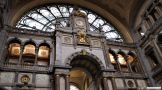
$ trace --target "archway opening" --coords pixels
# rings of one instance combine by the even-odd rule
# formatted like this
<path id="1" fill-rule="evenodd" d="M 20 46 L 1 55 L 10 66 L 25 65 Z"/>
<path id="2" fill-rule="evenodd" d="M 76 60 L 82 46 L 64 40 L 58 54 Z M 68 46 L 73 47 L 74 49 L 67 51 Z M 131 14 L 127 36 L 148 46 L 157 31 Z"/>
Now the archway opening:
<path id="1" fill-rule="evenodd" d="M 101 84 L 98 84 L 101 82 L 100 78 L 101 74 L 100 76 L 101 69 L 99 63 L 93 58 L 89 56 L 83 55 L 79 55 L 74 58 L 73 59 L 70 64 L 72 67 L 71 71 L 70 72 L 70 82 L 71 84 L 69 85 L 74 85 L 78 88 L 74 90 L 98 90 L 99 88 L 100 86 L 101 88 Z M 73 90 L 73 88 L 70 88 L 70 90 Z"/>

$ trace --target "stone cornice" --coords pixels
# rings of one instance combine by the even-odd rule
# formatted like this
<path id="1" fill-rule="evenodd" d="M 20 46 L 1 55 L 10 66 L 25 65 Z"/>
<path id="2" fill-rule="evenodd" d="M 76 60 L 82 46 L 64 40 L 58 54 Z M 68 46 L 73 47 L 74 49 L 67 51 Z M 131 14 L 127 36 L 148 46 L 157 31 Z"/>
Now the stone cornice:
<path id="1" fill-rule="evenodd" d="M 16 33 L 30 35 L 43 36 L 47 36 L 48 37 L 53 35 L 53 32 L 48 32 L 35 30 L 24 29 L 9 27 L 11 26 L 7 26 L 6 28 L 5 26 L 5 30 L 10 33 Z"/>

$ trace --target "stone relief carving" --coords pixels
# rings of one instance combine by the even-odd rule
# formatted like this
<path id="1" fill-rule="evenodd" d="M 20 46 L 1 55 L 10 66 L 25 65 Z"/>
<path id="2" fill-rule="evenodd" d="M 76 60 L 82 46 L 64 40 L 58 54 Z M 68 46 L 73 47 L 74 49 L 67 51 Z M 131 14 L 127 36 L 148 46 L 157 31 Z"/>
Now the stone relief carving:
<path id="1" fill-rule="evenodd" d="M 63 43 L 70 44 L 72 44 L 72 37 L 70 36 L 63 36 Z"/>
<path id="2" fill-rule="evenodd" d="M 77 40 L 78 44 L 83 44 L 88 45 L 89 43 L 87 35 L 86 37 L 86 32 L 83 30 L 81 30 L 77 32 Z"/>
<path id="3" fill-rule="evenodd" d="M 101 47 L 101 44 L 99 40 L 92 40 L 92 46 L 95 47 Z"/>

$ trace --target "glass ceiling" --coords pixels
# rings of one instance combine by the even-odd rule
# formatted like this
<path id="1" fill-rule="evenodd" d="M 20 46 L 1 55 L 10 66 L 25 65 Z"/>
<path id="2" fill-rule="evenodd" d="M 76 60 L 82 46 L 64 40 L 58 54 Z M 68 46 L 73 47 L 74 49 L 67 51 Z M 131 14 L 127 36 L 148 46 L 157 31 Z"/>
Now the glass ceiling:
<path id="1" fill-rule="evenodd" d="M 58 20 L 61 26 L 59 27 L 68 27 L 69 19 L 69 17 L 72 12 L 74 8 L 74 6 L 68 5 L 53 5 L 51 6 L 46 6 L 35 9 L 34 9 L 30 11 L 22 17 L 21 18 L 17 23 L 16 27 L 21 28 L 33 30 L 39 30 L 49 32 L 53 32 L 55 29 L 56 20 L 57 22 Z M 95 13 L 89 10 L 82 8 L 80 8 L 81 12 L 83 12 L 87 15 L 89 24 L 90 26 L 90 31 L 94 31 L 98 32 L 102 25 L 102 30 L 103 30 L 107 39 L 114 41 L 123 42 L 123 40 L 120 35 L 113 26 L 104 19 Z"/>

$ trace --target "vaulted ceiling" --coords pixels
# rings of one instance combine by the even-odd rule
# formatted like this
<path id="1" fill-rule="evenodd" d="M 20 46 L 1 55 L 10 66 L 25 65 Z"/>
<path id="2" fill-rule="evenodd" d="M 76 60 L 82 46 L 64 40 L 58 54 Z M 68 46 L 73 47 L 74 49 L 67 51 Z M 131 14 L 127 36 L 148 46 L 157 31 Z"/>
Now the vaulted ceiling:
<path id="1" fill-rule="evenodd" d="M 133 29 L 134 24 L 136 24 L 136 21 L 139 16 L 140 15 L 138 15 L 143 7 L 147 1 L 148 0 L 12 0 L 10 4 L 11 11 L 10 14 L 13 17 L 9 17 L 9 24 L 14 26 L 18 19 L 19 18 L 26 12 L 35 7 L 46 4 L 57 3 L 66 3 L 74 5 L 76 5 L 90 9 L 94 11 L 105 18 L 110 22 L 116 27 L 117 27 L 124 36 L 128 43 L 129 42 L 133 42 L 132 36 L 131 35 L 131 31 L 129 30 Z"/>

